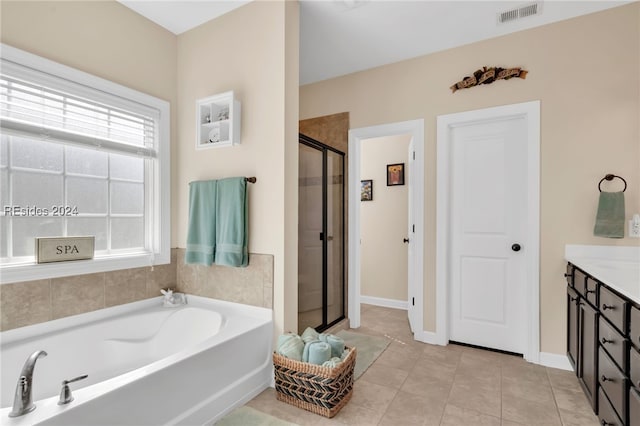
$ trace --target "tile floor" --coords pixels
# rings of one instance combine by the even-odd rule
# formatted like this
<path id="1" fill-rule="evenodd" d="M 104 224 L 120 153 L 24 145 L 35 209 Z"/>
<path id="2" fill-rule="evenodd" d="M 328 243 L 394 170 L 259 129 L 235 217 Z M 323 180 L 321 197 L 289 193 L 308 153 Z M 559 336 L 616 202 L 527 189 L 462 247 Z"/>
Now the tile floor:
<path id="1" fill-rule="evenodd" d="M 331 420 L 278 401 L 272 388 L 267 389 L 247 404 L 253 408 L 283 420 L 303 425 L 389 425 L 398 426 L 421 425 L 573 425 L 586 426 L 599 424 L 574 374 L 570 372 L 530 364 L 518 357 L 456 345 L 436 346 L 412 341 L 405 311 L 362 305 L 361 326 L 358 332 L 374 335 L 385 335 L 391 339 L 391 344 L 355 384 L 352 400 Z"/>

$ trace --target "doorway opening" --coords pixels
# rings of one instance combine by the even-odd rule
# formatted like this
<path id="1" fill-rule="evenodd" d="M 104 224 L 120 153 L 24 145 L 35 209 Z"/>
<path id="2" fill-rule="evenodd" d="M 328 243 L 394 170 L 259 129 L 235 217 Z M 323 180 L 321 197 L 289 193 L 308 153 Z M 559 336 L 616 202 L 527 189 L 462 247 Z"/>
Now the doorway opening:
<path id="1" fill-rule="evenodd" d="M 344 153 L 300 133 L 299 138 L 299 219 L 298 230 L 299 234 L 298 255 L 298 327 L 300 331 L 310 327 L 323 331 L 343 319 L 345 314 L 345 222 Z"/>
<path id="2" fill-rule="evenodd" d="M 408 190 L 413 169 L 412 163 L 409 159 L 413 149 L 410 145 L 411 134 L 388 136 L 361 140 L 361 174 L 360 179 L 362 187 L 360 210 L 361 290 L 361 303 L 397 309 L 407 310 L 408 290 L 408 257 L 411 233 L 408 224 Z"/>
<path id="3" fill-rule="evenodd" d="M 424 120 L 420 119 L 349 130 L 349 250 L 348 254 L 349 264 L 349 293 L 348 303 L 350 328 L 358 328 L 360 324 L 361 282 L 361 202 L 361 165 L 362 153 L 361 147 L 363 140 L 405 134 L 409 134 L 411 139 L 412 152 L 409 158 L 413 175 L 408 179 L 409 217 L 409 226 L 411 230 L 409 237 L 407 300 L 407 315 L 415 340 L 427 341 L 427 335 L 423 330 L 423 304 L 424 270 L 423 266 L 424 236 Z"/>

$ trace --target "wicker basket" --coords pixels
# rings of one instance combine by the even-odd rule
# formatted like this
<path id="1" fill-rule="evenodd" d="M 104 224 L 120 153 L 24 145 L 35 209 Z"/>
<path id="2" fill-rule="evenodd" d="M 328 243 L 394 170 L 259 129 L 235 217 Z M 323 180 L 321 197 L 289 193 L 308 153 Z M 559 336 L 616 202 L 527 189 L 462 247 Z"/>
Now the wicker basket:
<path id="1" fill-rule="evenodd" d="M 277 399 L 308 411 L 330 418 L 334 417 L 351 398 L 353 391 L 353 374 L 356 356 L 356 348 L 345 348 L 350 351 L 344 361 L 334 368 L 320 366 L 287 358 L 276 353 L 273 354 L 275 377 L 275 386 Z"/>

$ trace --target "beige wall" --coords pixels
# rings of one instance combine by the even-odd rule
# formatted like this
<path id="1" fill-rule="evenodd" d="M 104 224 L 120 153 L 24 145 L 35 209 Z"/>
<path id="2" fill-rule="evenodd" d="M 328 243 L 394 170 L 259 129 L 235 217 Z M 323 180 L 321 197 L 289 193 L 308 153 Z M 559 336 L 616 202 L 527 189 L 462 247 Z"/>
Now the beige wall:
<path id="1" fill-rule="evenodd" d="M 298 327 L 298 264 L 297 260 L 298 246 L 298 154 L 299 88 L 299 42 L 300 34 L 299 3 L 295 1 L 285 1 L 285 72 L 283 76 L 285 97 L 284 120 L 285 125 L 284 142 L 284 170 L 285 174 L 284 191 L 284 251 L 285 265 L 284 276 L 278 286 L 274 288 L 274 311 L 276 319 L 276 335 L 282 331 L 296 331 Z"/>
<path id="2" fill-rule="evenodd" d="M 274 258 L 274 310 L 277 330 L 296 327 L 297 315 L 296 256 L 297 228 L 291 229 L 285 225 L 297 221 L 297 187 L 291 194 L 290 181 L 297 182 L 297 43 L 297 8 L 297 4 L 257 1 L 242 7 L 178 36 L 177 78 L 178 82 L 178 123 L 176 156 L 172 157 L 178 172 L 172 177 L 176 188 L 173 204 L 173 241 L 179 247 L 185 247 L 188 219 L 188 182 L 234 176 L 257 176 L 257 183 L 249 186 L 249 252 L 271 254 Z M 196 151 L 194 116 L 196 99 L 233 89 L 242 106 L 241 144 L 233 147 L 208 149 Z M 295 149 L 295 154 L 290 150 L 285 153 L 285 147 Z M 284 207 L 295 204 L 295 209 Z M 289 252 L 293 245 L 293 254 Z"/>
<path id="3" fill-rule="evenodd" d="M 175 140 L 176 106 L 176 75 L 177 43 L 174 35 L 114 1 L 86 2 L 51 1 L 4 1 L 0 2 L 0 41 L 15 47 L 169 101 L 172 113 L 171 128 L 172 140 Z M 110 272 L 0 285 L 0 309 L 2 313 L 0 331 L 160 295 L 159 289 L 176 285 L 175 251 L 172 251 L 171 264 L 149 268 L 137 268 Z M 176 146 L 172 142 L 171 151 L 174 157 Z M 172 162 L 172 174 L 175 173 L 176 162 Z"/>
<path id="4" fill-rule="evenodd" d="M 126 86 L 170 102 L 171 112 L 171 141 L 175 141 L 176 132 L 177 56 L 177 43 L 175 35 L 118 3 L 114 1 L 11 1 L 1 0 L 0 5 L 0 42 Z M 171 157 L 176 158 L 176 143 L 171 143 Z M 172 177 L 176 172 L 176 164 L 172 159 L 171 168 Z M 172 201 L 175 194 L 175 188 L 172 181 Z"/>
<path id="5" fill-rule="evenodd" d="M 408 168 L 408 150 L 410 135 L 395 136 L 366 139 L 361 142 L 361 180 L 373 179 L 373 201 L 361 202 L 360 218 L 361 240 L 361 295 L 403 301 L 407 301 L 408 280 L 407 275 L 407 244 L 403 243 L 403 238 L 407 238 L 408 207 L 408 169 L 405 167 L 405 186 L 386 186 L 386 165 L 391 164 L 404 163 Z"/>
<path id="6" fill-rule="evenodd" d="M 254 2 L 187 32 L 178 37 L 114 1 L 67 2 L 63 1 L 30 2 L 24 1 L 1 1 L 1 36 L 2 42 L 169 101 L 171 105 L 172 246 L 185 247 L 187 220 L 188 181 L 241 175 L 258 177 L 258 183 L 250 186 L 250 252 L 273 254 L 273 299 L 277 329 L 297 328 L 297 264 L 296 260 L 297 228 L 298 18 L 298 4 L 294 2 Z M 195 151 L 195 99 L 233 89 L 242 103 L 242 144 L 236 147 Z M 27 300 L 33 289 L 53 291 L 53 280 L 43 280 L 48 283 L 2 288 L 0 295 L 4 307 L 5 301 Z M 10 324 L 21 324 L 22 318 L 35 318 L 39 322 L 50 319 L 51 305 L 33 306 L 11 316 Z M 73 303 L 91 306 L 92 294 L 80 292 Z M 264 306 L 270 304 L 271 287 L 263 288 L 260 280 Z M 172 279 L 164 286 L 176 284 L 176 264 L 172 261 L 172 273 L 163 275 Z M 256 264 L 245 271 L 234 270 L 233 280 L 251 273 Z M 247 286 L 239 291 L 250 294 L 255 280 L 240 280 Z M 210 271 L 198 285 L 204 285 L 209 276 L 219 277 L 218 271 Z M 197 287 L 194 291 L 210 294 L 212 289 Z M 157 295 L 155 290 L 148 292 L 148 297 Z M 104 281 L 104 273 L 95 282 Z M 106 306 L 98 303 L 94 309 Z"/>
<path id="7" fill-rule="evenodd" d="M 436 119 L 437 115 L 534 100 L 541 100 L 541 286 L 540 301 L 541 351 L 559 354 L 565 353 L 566 314 L 563 273 L 564 244 L 638 245 L 640 240 L 627 238 L 616 240 L 592 237 L 592 233 L 598 196 L 597 183 L 608 172 L 625 177 L 629 185 L 625 195 L 627 217 L 640 210 L 640 110 L 639 106 L 640 4 L 635 3 L 602 12 L 509 35 L 301 87 L 300 96 L 300 119 L 349 111 L 351 129 L 418 118 L 425 118 L 425 236 L 424 329 L 435 331 Z M 525 80 L 513 79 L 451 93 L 449 87 L 466 75 L 485 65 L 525 67 L 530 72 Z"/>

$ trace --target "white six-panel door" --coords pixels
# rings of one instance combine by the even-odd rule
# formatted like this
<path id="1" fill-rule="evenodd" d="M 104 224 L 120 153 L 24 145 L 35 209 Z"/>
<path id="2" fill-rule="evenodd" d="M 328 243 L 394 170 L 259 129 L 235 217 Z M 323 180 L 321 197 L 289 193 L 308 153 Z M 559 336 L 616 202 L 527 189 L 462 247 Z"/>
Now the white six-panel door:
<path id="1" fill-rule="evenodd" d="M 527 122 L 521 117 L 479 122 L 455 127 L 451 134 L 451 215 L 450 229 L 451 247 L 449 340 L 519 353 L 525 350 L 526 322 L 525 310 L 527 229 Z"/>

